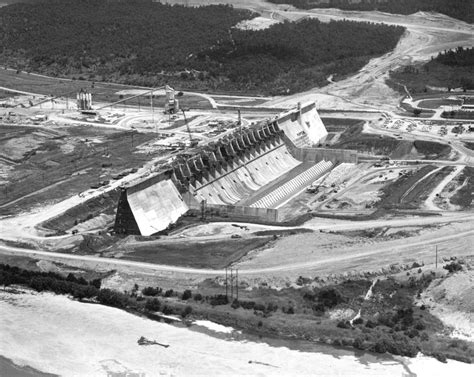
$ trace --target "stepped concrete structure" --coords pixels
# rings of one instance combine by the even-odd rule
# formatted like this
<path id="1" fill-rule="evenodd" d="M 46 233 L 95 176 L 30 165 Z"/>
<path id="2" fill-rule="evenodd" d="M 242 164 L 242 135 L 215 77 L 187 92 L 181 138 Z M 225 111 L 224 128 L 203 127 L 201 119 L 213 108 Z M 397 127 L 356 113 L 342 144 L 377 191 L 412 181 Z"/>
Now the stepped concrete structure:
<path id="1" fill-rule="evenodd" d="M 118 205 L 115 226 L 116 233 L 151 235 L 167 229 L 185 214 L 191 214 L 195 216 L 227 218 L 231 221 L 240 221 L 275 223 L 279 222 L 277 207 L 302 190 L 328 171 L 339 162 L 337 158 L 325 158 L 323 154 L 307 153 L 326 136 L 327 132 L 316 110 L 315 103 L 287 112 L 270 122 L 264 122 L 236 132 L 198 150 L 182 155 L 155 175 L 147 178 L 123 188 Z M 311 156 L 309 160 L 297 156 Z"/>
<path id="2" fill-rule="evenodd" d="M 317 144 L 328 135 L 328 133 L 317 111 L 315 103 L 310 103 L 302 107 L 299 103 L 297 108 L 284 113 L 280 114 L 277 121 L 279 127 L 296 147 L 310 147 Z"/>

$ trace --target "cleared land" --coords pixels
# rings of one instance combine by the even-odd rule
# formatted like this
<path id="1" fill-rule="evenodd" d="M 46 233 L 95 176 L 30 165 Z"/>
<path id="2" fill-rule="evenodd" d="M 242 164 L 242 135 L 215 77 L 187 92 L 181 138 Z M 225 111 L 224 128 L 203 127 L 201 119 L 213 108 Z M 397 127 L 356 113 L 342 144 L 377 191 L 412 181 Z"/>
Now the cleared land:
<path id="1" fill-rule="evenodd" d="M 136 243 L 132 246 L 125 243 L 125 249 L 122 245 L 109 254 L 116 256 L 121 256 L 121 258 L 137 261 L 175 266 L 182 266 L 200 268 L 207 268 L 222 269 L 239 260 L 251 250 L 257 249 L 265 245 L 270 240 L 269 236 L 250 239 L 235 239 L 218 241 L 198 242 L 181 242 L 177 243 L 157 242 L 144 242 L 143 245 Z M 127 251 L 132 247 L 133 251 Z M 106 252 L 104 256 L 109 255 Z"/>
<path id="2" fill-rule="evenodd" d="M 133 133 L 77 125 L 65 128 L 57 127 L 50 129 L 9 125 L 0 127 L 4 134 L 0 141 L 1 155 L 5 164 L 10 166 L 8 182 L 3 184 L 0 199 L 0 205 L 4 211 L 15 211 L 27 209 L 39 203 L 52 203 L 87 190 L 94 186 L 107 185 L 116 174 L 129 174 L 131 169 L 140 167 L 151 158 L 146 154 L 140 153 L 139 146 L 154 139 L 153 134 Z M 161 153 L 156 150 L 155 155 Z"/>

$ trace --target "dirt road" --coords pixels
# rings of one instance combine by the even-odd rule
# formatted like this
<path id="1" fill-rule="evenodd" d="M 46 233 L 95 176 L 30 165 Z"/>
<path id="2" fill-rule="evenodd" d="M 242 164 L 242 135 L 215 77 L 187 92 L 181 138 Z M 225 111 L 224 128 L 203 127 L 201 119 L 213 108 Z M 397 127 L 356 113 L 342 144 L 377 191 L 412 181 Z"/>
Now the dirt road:
<path id="1" fill-rule="evenodd" d="M 326 274 L 331 273 L 342 273 L 346 270 L 375 268 L 406 260 L 422 260 L 432 253 L 433 245 L 441 245 L 440 250 L 446 249 L 444 255 L 470 255 L 474 244 L 473 213 L 449 213 L 443 216 L 426 218 L 392 219 L 373 221 L 356 222 L 315 219 L 306 224 L 308 228 L 330 231 L 345 231 L 387 226 L 393 228 L 400 227 L 450 224 L 433 233 L 427 232 L 419 236 L 384 242 L 378 242 L 355 246 L 350 246 L 347 242 L 335 243 L 329 247 L 321 247 L 315 251 L 315 239 L 323 237 L 331 244 L 331 239 L 325 234 L 318 233 L 299 235 L 282 238 L 272 247 L 251 255 L 243 261 L 236 264 L 242 277 L 274 276 L 287 275 L 293 276 L 314 271 L 322 271 Z M 112 258 L 102 258 L 97 256 L 66 254 L 0 245 L 0 254 L 13 255 L 26 255 L 31 257 L 62 262 L 86 268 L 97 268 L 101 270 L 124 268 L 139 271 L 144 270 L 156 273 L 175 274 L 182 276 L 217 276 L 225 273 L 220 270 L 188 268 L 131 261 Z M 298 249 L 298 253 L 291 252 Z"/>

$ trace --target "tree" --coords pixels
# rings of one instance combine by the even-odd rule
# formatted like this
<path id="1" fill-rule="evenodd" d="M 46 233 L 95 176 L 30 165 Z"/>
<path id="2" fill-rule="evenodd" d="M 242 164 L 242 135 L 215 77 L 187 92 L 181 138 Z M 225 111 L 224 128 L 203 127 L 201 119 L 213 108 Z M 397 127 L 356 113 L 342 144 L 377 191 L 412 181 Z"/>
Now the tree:
<path id="1" fill-rule="evenodd" d="M 151 311 L 156 312 L 154 311 L 159 311 L 161 307 L 161 302 L 156 298 L 152 298 L 154 299 L 147 299 L 145 305 L 145 309 Z"/>
<path id="2" fill-rule="evenodd" d="M 192 292 L 189 290 L 185 290 L 182 295 L 182 300 L 187 300 L 191 298 L 192 296 Z"/>

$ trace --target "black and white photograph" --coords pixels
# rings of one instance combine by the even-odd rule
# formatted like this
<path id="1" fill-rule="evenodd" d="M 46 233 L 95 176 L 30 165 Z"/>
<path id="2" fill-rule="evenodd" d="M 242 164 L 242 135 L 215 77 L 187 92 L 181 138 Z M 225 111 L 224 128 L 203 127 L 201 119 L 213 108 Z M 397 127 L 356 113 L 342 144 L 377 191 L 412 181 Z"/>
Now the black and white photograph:
<path id="1" fill-rule="evenodd" d="M 0 377 L 241 377 L 467 377 L 474 376 L 474 0 L 0 0 Z"/>

